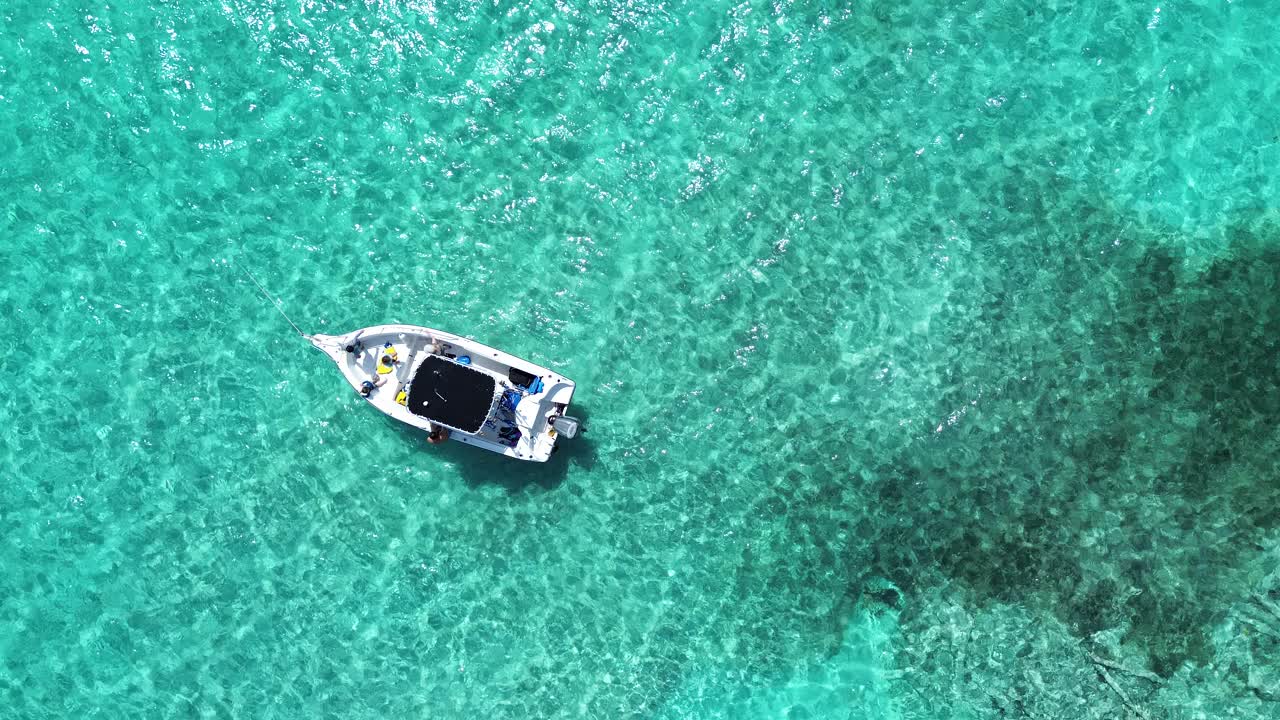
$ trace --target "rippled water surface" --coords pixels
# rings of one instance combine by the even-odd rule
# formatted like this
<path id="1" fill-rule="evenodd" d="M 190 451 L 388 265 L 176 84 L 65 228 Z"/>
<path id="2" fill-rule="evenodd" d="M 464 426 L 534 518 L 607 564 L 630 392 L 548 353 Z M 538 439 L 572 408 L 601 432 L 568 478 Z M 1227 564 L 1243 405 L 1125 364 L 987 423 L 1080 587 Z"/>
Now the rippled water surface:
<path id="1" fill-rule="evenodd" d="M 0 6 L 0 328 L 7 339 L 0 457 L 0 717 L 511 718 L 1280 718 L 1280 249 L 1280 18 L 1267 2 L 1076 3 L 1044 2 L 170 2 L 123 0 L 109 5 L 10 3 Z M 589 429 L 545 466 L 520 465 L 455 444 L 436 450 L 362 406 L 327 360 L 300 341 L 236 267 L 249 266 L 305 330 L 339 332 L 388 321 L 440 326 L 554 367 L 578 381 L 577 408 Z"/>

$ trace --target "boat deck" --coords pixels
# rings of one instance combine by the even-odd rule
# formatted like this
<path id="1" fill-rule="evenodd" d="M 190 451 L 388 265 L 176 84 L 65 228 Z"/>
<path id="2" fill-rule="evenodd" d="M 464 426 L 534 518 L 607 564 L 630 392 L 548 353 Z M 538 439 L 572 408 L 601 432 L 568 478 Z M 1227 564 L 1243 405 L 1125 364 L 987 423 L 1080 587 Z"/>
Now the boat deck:
<path id="1" fill-rule="evenodd" d="M 313 343 L 337 362 L 351 386 L 357 390 L 365 380 L 384 380 L 366 399 L 386 415 L 427 431 L 433 423 L 452 426 L 451 439 L 520 459 L 546 461 L 554 447 L 557 435 L 548 424 L 547 415 L 563 411 L 573 394 L 574 383 L 550 370 L 470 340 L 425 327 L 397 326 L 376 326 L 342 336 L 314 336 Z M 377 375 L 378 362 L 388 342 L 398 358 L 391 373 Z M 429 403 L 447 403 L 452 394 L 455 401 L 472 408 L 465 412 L 437 412 Z M 458 379 L 482 377 L 486 388 L 459 389 Z M 504 406 L 500 395 L 508 390 L 521 393 L 514 411 Z M 440 377 L 414 377 L 423 370 L 440 373 Z M 396 402 L 397 395 L 408 386 L 405 405 Z M 415 406 L 414 398 L 428 403 L 427 409 Z M 344 348 L 358 342 L 352 353 Z M 422 385 L 422 380 L 439 380 Z"/>

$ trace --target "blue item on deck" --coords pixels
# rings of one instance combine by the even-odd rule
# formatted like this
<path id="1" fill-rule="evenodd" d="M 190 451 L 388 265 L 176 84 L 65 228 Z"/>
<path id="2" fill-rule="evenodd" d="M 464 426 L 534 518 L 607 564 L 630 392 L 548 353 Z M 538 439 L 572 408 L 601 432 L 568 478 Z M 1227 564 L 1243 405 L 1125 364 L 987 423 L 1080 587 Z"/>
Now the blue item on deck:
<path id="1" fill-rule="evenodd" d="M 506 390 L 503 394 L 499 404 L 500 409 L 515 411 L 523 395 L 517 391 L 513 390 Z"/>
<path id="2" fill-rule="evenodd" d="M 471 365 L 471 358 L 467 355 L 462 355 L 455 359 L 459 364 L 466 365 Z"/>
<path id="3" fill-rule="evenodd" d="M 544 383 L 540 377 L 537 377 L 529 383 L 528 389 L 530 394 L 537 394 L 543 391 L 544 387 Z"/>
<path id="4" fill-rule="evenodd" d="M 509 447 L 515 447 L 523 435 L 521 431 L 513 426 L 503 427 L 499 434 L 499 442 Z"/>

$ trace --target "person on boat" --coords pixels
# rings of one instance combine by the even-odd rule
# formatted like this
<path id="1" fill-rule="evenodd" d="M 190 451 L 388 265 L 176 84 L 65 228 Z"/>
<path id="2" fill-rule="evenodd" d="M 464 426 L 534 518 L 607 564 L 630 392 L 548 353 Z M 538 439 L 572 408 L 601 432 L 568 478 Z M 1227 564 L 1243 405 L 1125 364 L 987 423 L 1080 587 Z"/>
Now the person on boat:
<path id="1" fill-rule="evenodd" d="M 355 333 L 350 342 L 344 346 L 344 351 L 358 357 L 364 352 L 365 348 L 363 342 L 360 338 L 364 331 L 363 329 Z"/>
<path id="2" fill-rule="evenodd" d="M 400 364 L 397 351 L 390 343 L 386 343 L 380 354 L 376 369 L 377 375 L 386 375 L 392 373 Z"/>
<path id="3" fill-rule="evenodd" d="M 449 439 L 450 434 L 448 429 L 434 423 L 431 423 L 431 431 L 427 438 L 428 443 L 435 445 L 443 443 Z"/>
<path id="4" fill-rule="evenodd" d="M 375 374 L 368 379 L 363 381 L 359 390 L 360 394 L 365 397 L 369 397 L 374 390 L 387 382 L 386 378 L 381 375 Z"/>

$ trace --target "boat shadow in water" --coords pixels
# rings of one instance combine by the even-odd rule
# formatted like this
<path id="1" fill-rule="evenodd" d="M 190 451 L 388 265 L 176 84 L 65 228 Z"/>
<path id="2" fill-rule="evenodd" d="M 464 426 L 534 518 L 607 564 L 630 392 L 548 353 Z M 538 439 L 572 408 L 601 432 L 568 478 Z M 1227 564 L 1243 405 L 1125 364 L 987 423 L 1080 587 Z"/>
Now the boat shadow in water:
<path id="1" fill-rule="evenodd" d="M 534 487 L 549 490 L 556 488 L 564 480 L 571 468 L 576 467 L 589 470 L 596 464 L 596 452 L 594 443 L 586 429 L 590 427 L 590 413 L 580 405 L 575 405 L 573 414 L 581 420 L 583 426 L 575 438 L 558 440 L 556 450 L 548 461 L 542 463 L 522 461 L 488 452 L 457 442 L 449 442 L 436 446 L 427 443 L 425 434 L 420 431 L 397 424 L 406 440 L 415 444 L 427 453 L 453 464 L 469 486 L 474 488 L 486 485 L 498 485 L 510 492 L 523 491 Z"/>

